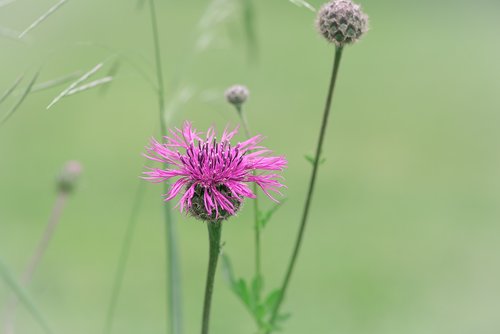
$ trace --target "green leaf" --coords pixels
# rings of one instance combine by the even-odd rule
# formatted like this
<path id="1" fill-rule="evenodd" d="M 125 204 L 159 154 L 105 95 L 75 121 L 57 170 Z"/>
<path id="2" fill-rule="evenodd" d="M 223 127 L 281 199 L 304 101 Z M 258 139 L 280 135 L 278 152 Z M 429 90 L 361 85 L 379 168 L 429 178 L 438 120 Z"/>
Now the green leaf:
<path id="1" fill-rule="evenodd" d="M 252 279 L 251 288 L 251 307 L 255 315 L 257 315 L 257 311 L 260 304 L 260 297 L 262 292 L 263 286 L 263 280 L 262 276 L 256 276 Z"/>
<path id="2" fill-rule="evenodd" d="M 266 211 L 260 211 L 258 215 L 259 225 L 261 229 L 265 227 L 268 223 L 276 211 L 285 203 L 287 199 L 283 199 L 280 203 L 276 203 L 272 208 Z"/>
<path id="3" fill-rule="evenodd" d="M 230 287 L 233 292 L 243 303 L 246 306 L 251 310 L 252 303 L 251 299 L 252 299 L 247 283 L 244 279 L 236 279 L 233 271 L 232 266 L 230 259 L 226 254 L 222 254 L 221 258 L 222 260 L 222 267 L 224 275 Z"/>
<path id="4" fill-rule="evenodd" d="M 269 313 L 273 311 L 276 305 L 280 298 L 282 291 L 281 289 L 275 289 L 268 295 L 263 304 L 266 310 L 266 313 Z"/>

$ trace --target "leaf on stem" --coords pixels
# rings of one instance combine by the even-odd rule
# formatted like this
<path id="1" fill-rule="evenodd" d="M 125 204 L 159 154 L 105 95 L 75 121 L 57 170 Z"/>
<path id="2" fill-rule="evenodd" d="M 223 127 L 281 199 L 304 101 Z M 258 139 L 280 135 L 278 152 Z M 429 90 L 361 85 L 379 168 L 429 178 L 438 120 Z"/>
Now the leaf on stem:
<path id="1" fill-rule="evenodd" d="M 314 166 L 315 162 L 315 157 L 311 155 L 306 155 L 304 156 L 306 160 Z M 326 159 L 327 158 L 321 157 L 319 163 L 320 166 L 322 164 L 325 163 Z"/>

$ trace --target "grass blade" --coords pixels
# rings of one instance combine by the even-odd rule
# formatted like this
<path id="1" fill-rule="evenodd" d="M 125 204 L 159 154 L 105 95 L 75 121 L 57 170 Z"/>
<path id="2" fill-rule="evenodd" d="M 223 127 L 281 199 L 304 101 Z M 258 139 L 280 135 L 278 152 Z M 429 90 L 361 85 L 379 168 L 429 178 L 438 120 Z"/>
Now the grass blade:
<path id="1" fill-rule="evenodd" d="M 178 248 L 178 238 L 174 216 L 172 214 L 171 205 L 168 201 L 163 204 L 164 211 L 166 239 L 165 240 L 167 263 L 166 263 L 168 279 L 166 284 L 169 315 L 169 328 L 170 334 L 183 334 L 182 291 L 180 263 Z M 155 4 L 155 0 L 149 0 L 150 17 L 154 50 L 154 55 L 156 67 L 156 73 L 158 85 L 157 95 L 158 100 L 160 127 L 162 136 L 168 135 L 167 129 L 167 125 L 164 120 L 165 116 L 165 93 L 159 32 Z M 168 192 L 169 182 L 164 182 L 165 193 Z"/>
<path id="2" fill-rule="evenodd" d="M 8 5 L 18 0 L 0 0 L 0 8 Z"/>
<path id="3" fill-rule="evenodd" d="M 38 26 L 38 25 L 44 21 L 52 14 L 58 10 L 61 6 L 67 2 L 67 0 L 62 0 L 56 4 L 52 7 L 45 13 L 36 20 L 29 26 L 20 34 L 19 34 L 18 38 L 21 39 L 32 30 Z"/>
<path id="4" fill-rule="evenodd" d="M 80 71 L 75 72 L 67 75 L 44 82 L 34 85 L 32 92 L 33 93 L 50 89 L 74 80 L 78 78 L 82 75 Z"/>
<path id="5" fill-rule="evenodd" d="M 99 79 L 83 85 L 75 88 L 69 91 L 68 92 L 65 96 L 68 96 L 76 94 L 96 87 L 109 83 L 113 81 L 113 77 L 105 77 L 100 79 Z"/>
<path id="6" fill-rule="evenodd" d="M 109 70 L 106 76 L 109 77 L 115 78 L 121 68 L 122 60 L 120 59 L 118 59 L 114 61 Z M 104 85 L 100 87 L 99 94 L 104 95 L 105 95 L 110 85 Z"/>
<path id="7" fill-rule="evenodd" d="M 21 76 L 17 78 L 15 82 L 8 88 L 0 98 L 0 104 L 2 104 L 12 93 L 15 90 L 22 80 L 24 76 L 25 75 L 21 75 Z"/>
<path id="8" fill-rule="evenodd" d="M 62 98 L 66 96 L 69 92 L 75 88 L 81 83 L 86 80 L 102 68 L 103 64 L 104 63 L 99 63 L 93 68 L 89 71 L 84 74 L 78 79 L 71 84 L 64 90 L 55 98 L 52 101 L 47 107 L 46 109 L 49 109 L 55 104 Z"/>
<path id="9" fill-rule="evenodd" d="M 31 314 L 33 317 L 44 330 L 48 334 L 52 334 L 53 332 L 48 325 L 48 324 L 35 305 L 29 296 L 26 292 L 16 281 L 1 259 L 0 260 L 0 275 L 6 284 L 15 294 L 21 302 Z"/>
<path id="10" fill-rule="evenodd" d="M 17 31 L 10 29 L 11 28 L 0 27 L 0 37 L 2 37 L 19 42 L 25 43 L 25 41 L 21 41 L 18 37 L 20 33 Z"/>
<path id="11" fill-rule="evenodd" d="M 312 12 L 316 12 L 316 9 L 306 1 L 304 0 L 288 0 L 292 3 L 299 7 L 304 7 L 312 11 Z"/>
<path id="12" fill-rule="evenodd" d="M 18 109 L 29 94 L 30 93 L 32 88 L 38 77 L 40 71 L 37 71 L 23 93 L 20 98 L 12 108 L 8 111 L 4 117 L 0 122 L 0 126 L 4 124 L 15 112 Z"/>

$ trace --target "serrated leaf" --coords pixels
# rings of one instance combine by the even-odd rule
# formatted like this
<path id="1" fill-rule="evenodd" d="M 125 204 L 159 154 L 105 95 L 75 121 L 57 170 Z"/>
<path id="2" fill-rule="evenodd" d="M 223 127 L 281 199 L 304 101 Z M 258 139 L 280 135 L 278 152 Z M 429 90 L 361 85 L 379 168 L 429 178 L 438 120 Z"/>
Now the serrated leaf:
<path id="1" fill-rule="evenodd" d="M 285 197 L 280 203 L 276 203 L 272 208 L 266 211 L 260 211 L 258 215 L 259 225 L 261 229 L 265 227 L 268 223 L 272 217 L 283 204 L 286 203 L 287 199 Z"/>
<path id="2" fill-rule="evenodd" d="M 252 279 L 251 286 L 251 309 L 252 309 L 255 316 L 259 315 L 258 314 L 258 310 L 260 305 L 260 297 L 262 292 L 263 286 L 263 280 L 262 276 L 256 276 Z"/>
<path id="3" fill-rule="evenodd" d="M 267 296 L 263 304 L 266 310 L 266 312 L 271 312 L 275 307 L 280 298 L 282 291 L 281 289 L 275 289 Z"/>

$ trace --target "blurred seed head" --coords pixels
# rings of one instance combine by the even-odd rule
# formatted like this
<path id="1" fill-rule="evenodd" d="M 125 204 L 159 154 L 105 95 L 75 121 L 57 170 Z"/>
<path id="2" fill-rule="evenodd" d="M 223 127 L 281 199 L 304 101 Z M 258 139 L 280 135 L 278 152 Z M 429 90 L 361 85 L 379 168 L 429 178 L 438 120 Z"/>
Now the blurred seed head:
<path id="1" fill-rule="evenodd" d="M 316 24 L 318 30 L 322 36 L 330 42 L 340 47 L 348 44 L 352 44 L 359 40 L 363 34 L 367 32 L 368 28 L 368 17 L 361 9 L 360 5 L 355 4 L 350 0 L 332 0 L 322 6 L 317 15 Z"/>
<path id="2" fill-rule="evenodd" d="M 76 184 L 79 177 L 83 170 L 82 165 L 77 161 L 68 161 L 63 167 L 59 173 L 57 177 L 57 186 L 58 190 L 62 192 L 69 193 L 74 190 Z"/>
<path id="3" fill-rule="evenodd" d="M 249 96 L 249 91 L 247 87 L 242 85 L 234 85 L 230 87 L 225 91 L 225 96 L 227 101 L 237 107 L 241 106 L 248 98 Z"/>

